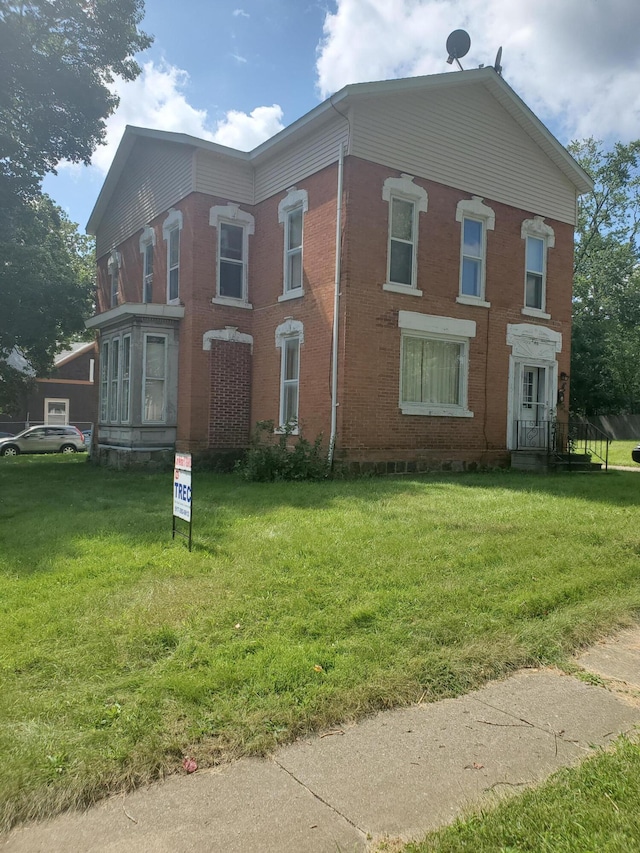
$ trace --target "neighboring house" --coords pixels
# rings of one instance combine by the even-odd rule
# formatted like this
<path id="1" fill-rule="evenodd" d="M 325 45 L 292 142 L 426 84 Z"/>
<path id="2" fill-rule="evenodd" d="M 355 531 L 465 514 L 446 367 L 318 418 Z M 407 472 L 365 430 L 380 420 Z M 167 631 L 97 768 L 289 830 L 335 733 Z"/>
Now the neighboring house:
<path id="1" fill-rule="evenodd" d="M 252 425 L 259 420 L 298 421 L 308 439 L 322 433 L 338 460 L 358 470 L 372 466 L 391 471 L 506 464 L 526 421 L 533 431 L 555 415 L 559 377 L 569 372 L 573 243 L 577 196 L 591 188 L 591 180 L 493 68 L 349 86 L 248 154 L 181 134 L 127 127 L 87 227 L 98 240 L 98 314 L 87 323 L 100 334 L 99 453 L 110 462 L 145 461 L 161 450 L 207 451 L 246 447 Z M 566 394 L 558 416 L 568 411 Z"/>
<path id="2" fill-rule="evenodd" d="M 19 411 L 11 418 L 0 414 L 1 429 L 16 431 L 30 425 L 41 423 L 52 425 L 74 424 L 83 429 L 89 429 L 97 420 L 97 390 L 95 380 L 97 356 L 97 344 L 93 341 L 76 343 L 56 356 L 53 369 L 48 377 L 35 377 L 35 383 L 25 398 Z M 21 364 L 14 365 L 27 372 L 29 368 L 28 363 L 21 358 Z"/>

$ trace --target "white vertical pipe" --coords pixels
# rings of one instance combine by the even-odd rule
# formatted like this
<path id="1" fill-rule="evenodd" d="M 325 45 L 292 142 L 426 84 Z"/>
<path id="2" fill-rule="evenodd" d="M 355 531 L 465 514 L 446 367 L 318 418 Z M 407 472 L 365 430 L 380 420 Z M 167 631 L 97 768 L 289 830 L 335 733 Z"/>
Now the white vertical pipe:
<path id="1" fill-rule="evenodd" d="M 336 222 L 335 276 L 333 328 L 331 384 L 331 425 L 328 460 L 330 468 L 333 463 L 334 451 L 337 430 L 338 358 L 339 307 L 340 293 L 341 267 L 342 216 L 343 173 L 344 165 L 344 143 L 341 142 L 339 150 Z"/>

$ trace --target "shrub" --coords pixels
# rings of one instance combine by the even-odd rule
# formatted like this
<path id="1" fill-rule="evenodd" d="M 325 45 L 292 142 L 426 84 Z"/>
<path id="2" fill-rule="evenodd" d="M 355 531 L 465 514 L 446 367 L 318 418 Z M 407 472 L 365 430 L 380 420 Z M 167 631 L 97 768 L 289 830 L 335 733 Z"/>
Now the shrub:
<path id="1" fill-rule="evenodd" d="M 293 436 L 298 424 L 290 422 L 274 437 L 274 421 L 258 421 L 251 437 L 250 446 L 243 459 L 236 464 L 236 470 L 240 476 L 250 481 L 303 480 L 320 480 L 329 476 L 329 466 L 326 452 L 322 445 L 322 434 L 311 443 L 301 435 Z"/>

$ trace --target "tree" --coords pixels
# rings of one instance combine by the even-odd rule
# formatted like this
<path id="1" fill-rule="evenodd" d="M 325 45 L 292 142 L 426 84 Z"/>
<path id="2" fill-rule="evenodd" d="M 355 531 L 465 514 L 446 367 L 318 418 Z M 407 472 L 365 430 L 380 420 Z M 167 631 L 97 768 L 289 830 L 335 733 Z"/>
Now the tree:
<path id="1" fill-rule="evenodd" d="M 92 239 L 79 234 L 76 227 L 47 195 L 41 196 L 14 207 L 11 232 L 7 240 L 0 230 L 0 372 L 0 406 L 9 412 L 15 409 L 33 374 L 46 375 L 57 352 L 70 337 L 84 331 L 84 319 L 91 313 L 95 264 Z M 17 357 L 25 362 L 21 370 L 10 362 Z"/>
<path id="2" fill-rule="evenodd" d="M 152 40 L 137 27 L 143 16 L 143 0 L 0 0 L 0 406 L 13 408 L 31 373 L 46 374 L 56 354 L 72 336 L 81 333 L 90 310 L 94 263 L 92 245 L 41 190 L 42 178 L 63 160 L 88 164 L 95 147 L 105 141 L 106 119 L 119 103 L 111 87 L 116 77 L 131 81 L 141 72 L 133 54 L 148 47 Z M 25 359 L 20 370 L 10 363 L 16 354 Z"/>
<path id="3" fill-rule="evenodd" d="M 616 143 L 611 150 L 605 150 L 601 142 L 590 139 L 570 144 L 569 150 L 594 181 L 594 191 L 580 198 L 575 250 L 571 385 L 572 409 L 586 415 L 634 411 L 640 403 L 640 380 L 637 370 L 640 359 L 640 139 L 627 144 Z"/>
<path id="4" fill-rule="evenodd" d="M 105 119 L 117 108 L 118 98 L 110 89 L 116 75 L 126 80 L 133 80 L 141 71 L 132 54 L 149 46 L 152 40 L 137 28 L 143 14 L 143 0 L 0 0 L 0 201 L 0 207 L 11 202 L 11 195 L 31 196 L 39 192 L 41 178 L 62 160 L 88 163 L 96 146 L 105 140 Z"/>

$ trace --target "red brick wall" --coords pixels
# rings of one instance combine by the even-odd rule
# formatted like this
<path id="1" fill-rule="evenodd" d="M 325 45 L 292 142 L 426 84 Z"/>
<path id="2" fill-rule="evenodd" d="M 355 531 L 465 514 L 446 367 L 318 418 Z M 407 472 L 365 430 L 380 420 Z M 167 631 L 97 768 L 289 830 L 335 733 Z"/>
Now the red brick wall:
<path id="1" fill-rule="evenodd" d="M 573 230 L 568 224 L 546 220 L 555 230 L 556 244 L 548 253 L 547 308 L 551 321 L 522 315 L 524 284 L 524 243 L 520 234 L 522 222 L 537 212 L 518 210 L 485 198 L 496 214 L 495 230 L 487 232 L 486 296 L 491 309 L 457 304 L 460 253 L 460 225 L 455 218 L 457 202 L 471 196 L 459 190 L 421 179 L 414 180 L 428 191 L 428 212 L 419 214 L 418 285 L 422 298 L 383 291 L 387 266 L 388 203 L 382 199 L 383 182 L 399 173 L 349 156 L 345 162 L 343 242 L 340 315 L 339 392 L 337 458 L 376 460 L 442 459 L 491 462 L 504 454 L 506 443 L 509 354 L 505 333 L 509 323 L 535 323 L 561 332 L 564 349 L 558 357 L 558 371 L 569 371 Z M 180 326 L 178 449 L 186 450 L 239 445 L 257 420 L 279 420 L 281 352 L 275 341 L 275 329 L 289 317 L 304 324 L 304 341 L 300 353 L 300 419 L 304 434 L 312 440 L 321 432 L 328 443 L 331 411 L 331 348 L 334 290 L 337 165 L 297 183 L 308 192 L 309 207 L 304 220 L 304 297 L 283 301 L 283 225 L 278 222 L 278 205 L 285 191 L 253 207 L 240 205 L 255 217 L 255 234 L 249 237 L 249 300 L 252 310 L 212 303 L 216 285 L 216 229 L 209 225 L 209 209 L 228 201 L 195 192 L 176 205 L 182 212 L 180 296 L 187 310 Z M 397 323 L 399 309 L 476 321 L 476 336 L 470 342 L 468 404 L 474 418 L 403 415 L 399 407 L 400 330 Z M 122 301 L 142 301 L 142 256 L 138 247 L 141 230 L 120 247 Z M 161 232 L 166 211 L 151 224 L 156 230 L 153 302 L 166 301 L 166 243 Z M 253 337 L 253 356 L 247 344 L 213 341 L 211 352 L 203 350 L 203 334 L 229 326 Z M 105 257 L 100 260 L 98 306 L 108 311 L 110 287 Z"/>
<path id="2" fill-rule="evenodd" d="M 251 408 L 251 345 L 246 343 L 217 340 L 212 340 L 211 344 L 210 361 L 210 398 L 208 443 L 210 448 L 219 449 L 246 448 L 251 426 L 250 420 Z"/>
<path id="3" fill-rule="evenodd" d="M 569 371 L 569 357 L 573 245 L 571 225 L 545 220 L 555 229 L 556 247 L 548 251 L 547 308 L 552 320 L 535 319 L 522 315 L 524 287 L 524 244 L 520 232 L 522 221 L 535 215 L 535 211 L 518 210 L 488 199 L 483 200 L 496 212 L 495 230 L 487 232 L 486 297 L 491 309 L 458 304 L 460 256 L 460 224 L 455 219 L 457 202 L 471 196 L 461 191 L 417 178 L 415 183 L 426 188 L 429 197 L 428 212 L 419 214 L 418 287 L 424 294 L 420 297 L 383 291 L 387 261 L 388 203 L 381 198 L 384 179 L 399 175 L 382 166 L 349 157 L 344 178 L 348 196 L 346 245 L 342 292 L 346 312 L 345 351 L 340 394 L 341 424 L 337 448 L 349 459 L 390 459 L 441 458 L 488 461 L 503 454 L 506 444 L 509 355 L 506 336 L 508 323 L 533 323 L 547 326 L 563 334 L 563 351 L 558 357 L 559 370 Z M 399 310 L 474 320 L 477 334 L 470 342 L 468 396 L 468 408 L 475 413 L 473 419 L 401 414 L 399 406 L 399 363 L 400 347 Z"/>

